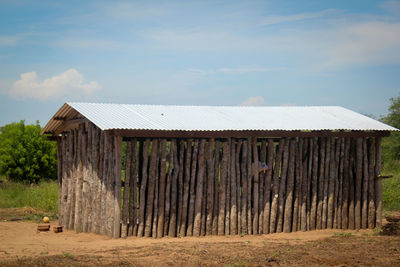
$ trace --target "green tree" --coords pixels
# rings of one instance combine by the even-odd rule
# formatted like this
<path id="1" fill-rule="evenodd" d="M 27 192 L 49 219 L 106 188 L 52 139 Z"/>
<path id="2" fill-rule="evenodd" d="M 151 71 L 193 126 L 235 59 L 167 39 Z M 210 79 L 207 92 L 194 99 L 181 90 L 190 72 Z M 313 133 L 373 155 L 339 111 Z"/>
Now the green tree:
<path id="1" fill-rule="evenodd" d="M 19 123 L 11 123 L 0 128 L 0 173 L 9 179 L 15 181 L 22 181 L 32 183 L 37 183 L 41 178 L 51 179 L 55 179 L 57 174 L 56 144 L 53 142 L 47 141 L 45 136 L 40 135 L 41 128 L 38 122 L 34 125 L 25 125 L 24 121 L 20 121 Z"/>
<path id="2" fill-rule="evenodd" d="M 396 161 L 400 160 L 400 132 L 392 132 L 390 137 L 386 138 L 383 138 L 383 144 L 382 142 L 383 150 L 383 156 L 384 162 L 390 164 Z M 400 129 L 400 96 L 395 98 L 390 98 L 391 104 L 388 110 L 389 112 L 387 116 L 381 119 L 383 122 L 388 124 L 399 129 Z"/>

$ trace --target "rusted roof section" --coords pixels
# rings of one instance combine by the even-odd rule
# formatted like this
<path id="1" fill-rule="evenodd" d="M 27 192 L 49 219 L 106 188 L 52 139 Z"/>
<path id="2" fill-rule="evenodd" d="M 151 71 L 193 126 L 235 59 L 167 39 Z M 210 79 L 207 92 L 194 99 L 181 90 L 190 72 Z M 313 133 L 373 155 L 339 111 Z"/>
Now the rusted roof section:
<path id="1" fill-rule="evenodd" d="M 60 126 L 66 121 L 79 118 L 86 118 L 102 130 L 122 129 L 135 130 L 180 131 L 307 131 L 336 131 L 340 130 L 349 131 L 398 131 L 398 129 L 348 109 L 337 106 L 274 106 L 270 107 L 266 106 L 251 107 L 237 106 L 185 106 L 163 105 L 140 105 L 118 104 L 86 103 L 65 103 L 56 113 L 44 128 L 43 133 L 55 133 Z"/>

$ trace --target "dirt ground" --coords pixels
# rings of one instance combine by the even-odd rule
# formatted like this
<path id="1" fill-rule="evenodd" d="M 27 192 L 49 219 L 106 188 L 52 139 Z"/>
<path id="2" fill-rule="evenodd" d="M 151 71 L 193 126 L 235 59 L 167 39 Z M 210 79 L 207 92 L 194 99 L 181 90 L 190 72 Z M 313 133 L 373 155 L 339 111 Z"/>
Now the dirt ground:
<path id="1" fill-rule="evenodd" d="M 163 238 L 159 239 L 130 237 L 125 239 L 112 239 L 100 235 L 76 232 L 67 230 L 62 233 L 46 232 L 36 232 L 37 223 L 33 221 L 8 221 L 3 219 L 0 223 L 0 266 L 97 266 L 101 265 L 112 266 L 268 266 L 289 265 L 308 266 L 312 265 L 339 266 L 400 266 L 400 236 L 380 236 L 371 230 L 354 231 L 328 230 L 251 236 Z M 51 222 L 52 227 L 58 222 Z"/>

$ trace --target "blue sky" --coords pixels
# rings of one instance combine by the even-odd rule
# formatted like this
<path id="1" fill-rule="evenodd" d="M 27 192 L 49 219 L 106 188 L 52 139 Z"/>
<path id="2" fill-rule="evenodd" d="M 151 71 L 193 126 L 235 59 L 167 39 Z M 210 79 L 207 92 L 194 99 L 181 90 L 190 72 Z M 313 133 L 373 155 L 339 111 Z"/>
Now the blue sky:
<path id="1" fill-rule="evenodd" d="M 143 104 L 216 105 L 338 105 L 366 114 L 378 117 L 387 113 L 390 97 L 400 96 L 400 1 L 162 1 L 22 1 L 0 0 L 0 125 L 24 119 L 28 124 L 39 120 L 42 127 L 65 101 Z"/>

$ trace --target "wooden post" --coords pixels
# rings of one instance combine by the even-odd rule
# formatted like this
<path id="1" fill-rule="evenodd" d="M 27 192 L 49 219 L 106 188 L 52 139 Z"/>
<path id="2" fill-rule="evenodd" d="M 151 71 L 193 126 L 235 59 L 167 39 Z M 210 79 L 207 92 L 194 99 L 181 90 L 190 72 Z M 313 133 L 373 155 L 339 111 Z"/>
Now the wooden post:
<path id="1" fill-rule="evenodd" d="M 183 139 L 179 141 L 179 170 L 177 167 L 176 171 L 179 173 L 174 173 L 174 178 L 177 177 L 178 183 L 179 185 L 177 193 L 178 195 L 178 203 L 177 205 L 178 209 L 176 213 L 177 213 L 177 219 L 175 228 L 172 220 L 169 227 L 170 231 L 169 236 L 176 236 L 179 232 L 180 234 L 180 230 L 182 219 L 182 213 L 183 207 L 182 209 L 183 201 L 183 195 L 184 187 L 183 183 L 184 173 L 184 163 L 185 143 Z M 178 162 L 178 158 L 175 158 L 175 162 Z M 176 153 L 178 150 L 177 148 Z"/>
<path id="2" fill-rule="evenodd" d="M 57 137 L 57 164 L 58 164 L 57 168 L 58 188 L 58 212 L 59 224 L 62 225 L 63 223 L 63 218 L 62 214 L 63 206 L 62 208 L 63 203 L 62 198 L 62 184 L 63 176 L 62 178 L 63 172 L 63 162 L 62 139 L 62 135 L 61 137 Z"/>
<path id="3" fill-rule="evenodd" d="M 215 160 L 214 165 L 214 194 L 213 215 L 213 219 L 212 234 L 217 236 L 218 232 L 218 227 L 219 207 L 219 199 L 220 189 L 219 185 L 220 171 L 220 151 L 221 149 L 219 140 L 216 140 L 215 145 L 215 151 L 214 149 L 215 157 L 214 155 Z"/>
<path id="4" fill-rule="evenodd" d="M 270 229 L 269 230 L 270 222 L 270 210 L 271 204 L 270 200 L 271 196 L 271 186 L 272 174 L 274 155 L 274 149 L 275 151 L 273 139 L 268 139 L 267 165 L 268 167 L 265 177 L 264 188 L 264 203 L 263 210 L 264 208 L 263 215 L 263 232 L 264 234 L 268 234 Z"/>
<path id="5" fill-rule="evenodd" d="M 200 146 L 198 158 L 198 172 L 196 182 L 196 189 L 194 210 L 194 214 L 193 235 L 196 236 L 200 236 L 201 219 L 203 196 L 203 184 L 204 180 L 205 164 L 205 159 L 204 155 L 205 147 L 205 139 L 201 139 L 200 144 Z"/>
<path id="6" fill-rule="evenodd" d="M 128 206 L 129 214 L 129 233 L 128 235 L 132 236 L 132 235 L 136 236 L 137 234 L 138 207 L 138 174 L 139 156 L 137 146 L 137 140 L 135 137 L 131 142 L 131 152 L 132 156 L 131 169 L 130 187 L 129 200 L 129 208 Z"/>
<path id="7" fill-rule="evenodd" d="M 347 229 L 348 227 L 348 213 L 349 191 L 349 184 L 350 186 L 349 177 L 349 166 L 350 166 L 349 162 L 350 142 L 350 138 L 345 138 L 344 143 L 345 143 L 344 147 L 343 166 L 343 186 L 342 201 L 343 199 L 342 206 L 342 224 L 341 228 L 343 229 Z"/>
<path id="8" fill-rule="evenodd" d="M 230 234 L 234 235 L 238 233 L 237 230 L 237 190 L 236 163 L 236 144 L 235 139 L 232 139 L 231 144 L 231 149 L 230 158 L 231 162 L 230 167 L 231 171 L 230 172 L 230 187 L 231 191 L 230 208 Z"/>
<path id="9" fill-rule="evenodd" d="M 165 213 L 166 191 L 166 149 L 167 141 L 164 137 L 161 142 L 161 164 L 159 178 L 159 188 L 158 207 L 157 238 L 160 238 L 164 236 L 164 225 Z M 169 199 L 167 199 L 167 203 L 169 203 Z"/>
<path id="10" fill-rule="evenodd" d="M 114 201 L 115 205 L 114 210 L 114 227 L 113 238 L 118 238 L 121 236 L 121 232 L 120 226 L 121 228 L 121 221 L 120 223 L 121 217 L 121 180 L 122 158 L 122 136 L 114 136 L 114 157 L 115 163 L 114 167 L 115 177 L 115 186 Z"/>
<path id="11" fill-rule="evenodd" d="M 189 205 L 188 220 L 187 227 L 187 231 L 186 235 L 188 236 L 192 236 L 193 234 L 194 211 L 195 199 L 196 196 L 195 191 L 197 168 L 197 162 L 199 146 L 199 140 L 195 138 L 194 142 L 193 153 L 191 167 L 190 189 Z"/>
<path id="12" fill-rule="evenodd" d="M 168 178 L 168 183 L 170 183 L 170 197 L 167 197 L 167 202 L 170 203 L 166 205 L 166 213 L 169 209 L 169 217 L 165 224 L 164 231 L 165 235 L 172 237 L 176 237 L 177 219 L 177 209 L 178 201 L 177 203 L 178 195 L 178 182 L 179 170 L 180 166 L 179 164 L 177 143 L 176 139 L 172 139 L 170 147 L 169 163 Z M 168 184 L 167 187 L 168 189 Z"/>
<path id="13" fill-rule="evenodd" d="M 105 136 L 109 140 L 107 144 L 108 145 L 107 150 L 107 154 L 109 154 L 107 173 L 107 194 L 106 207 L 107 205 L 106 211 L 107 217 L 106 215 L 107 221 L 107 234 L 112 238 L 114 234 L 115 218 L 114 209 L 115 211 L 115 178 L 116 180 L 115 173 L 115 155 L 114 151 L 115 147 L 115 141 L 113 137 L 109 135 Z"/>
<path id="14" fill-rule="evenodd" d="M 226 191 L 225 189 L 226 194 L 225 199 L 225 235 L 229 235 L 230 233 L 230 203 L 231 197 L 230 182 L 232 177 L 231 176 L 231 149 L 232 139 L 228 137 L 228 146 L 229 152 L 228 150 L 227 166 L 226 185 Z"/>
<path id="15" fill-rule="evenodd" d="M 312 138 L 310 138 L 309 141 L 309 152 L 307 168 L 307 209 L 307 230 L 311 230 L 311 209 L 312 187 L 311 189 L 312 181 L 312 169 L 313 161 L 314 143 Z"/>
<path id="16" fill-rule="evenodd" d="M 62 141 L 62 150 L 63 154 L 62 163 L 63 167 L 62 188 L 62 211 L 61 209 L 62 217 L 62 221 L 61 225 L 65 226 L 67 229 L 69 216 L 68 213 L 68 192 L 69 188 L 68 187 L 70 180 L 70 178 L 68 174 L 69 172 L 69 162 L 68 139 L 67 135 L 63 132 Z"/>
<path id="17" fill-rule="evenodd" d="M 237 142 L 235 158 L 236 178 L 236 189 L 237 209 L 237 232 L 238 234 L 242 233 L 241 220 L 242 219 L 241 214 L 241 206 L 242 204 L 241 199 L 242 201 L 241 194 L 241 178 L 240 155 L 242 147 L 243 142 L 240 138 Z"/>
<path id="18" fill-rule="evenodd" d="M 296 142 L 293 138 L 291 141 L 290 139 L 289 158 L 289 162 L 287 180 L 286 196 L 284 214 L 284 218 L 283 231 L 287 233 L 291 232 L 292 219 L 293 213 L 292 214 L 293 201 L 294 183 L 295 161 L 295 156 Z"/>
<path id="19" fill-rule="evenodd" d="M 376 220 L 376 227 L 381 227 L 382 225 L 382 180 L 378 178 L 377 178 L 381 173 L 382 150 L 381 145 L 381 137 L 376 137 L 375 142 L 376 159 L 375 170 L 375 190 Z"/>
<path id="20" fill-rule="evenodd" d="M 153 213 L 154 201 L 155 187 L 157 170 L 157 166 L 158 144 L 158 139 L 153 139 L 152 142 L 152 149 L 151 153 L 149 170 L 148 185 L 147 199 L 145 200 L 147 201 L 146 206 L 146 214 L 145 229 L 144 233 L 145 237 L 150 237 L 152 233 Z"/>
<path id="21" fill-rule="evenodd" d="M 285 145 L 283 155 L 283 159 L 281 176 L 279 186 L 278 208 L 277 232 L 282 232 L 283 229 L 284 215 L 285 198 L 284 197 L 286 189 L 286 183 L 288 170 L 289 154 L 289 149 L 290 139 L 285 140 Z"/>
<path id="22" fill-rule="evenodd" d="M 270 224 L 270 233 L 275 233 L 276 231 L 277 214 L 279 187 L 279 177 L 281 169 L 281 165 L 283 150 L 284 145 L 285 147 L 285 139 L 281 138 L 278 145 L 277 150 L 275 164 L 273 172 L 273 178 L 272 199 L 271 211 Z"/>
<path id="23" fill-rule="evenodd" d="M 207 206 L 206 211 L 207 209 L 206 228 L 206 234 L 208 235 L 212 235 L 213 220 L 213 216 L 214 206 L 213 208 L 214 200 L 214 194 L 217 194 L 214 187 L 214 179 L 218 179 L 214 177 L 215 172 L 214 169 L 214 161 L 213 156 L 214 148 L 215 144 L 214 139 L 210 139 L 208 143 L 207 144 L 207 157 L 206 161 L 207 167 Z"/>
<path id="24" fill-rule="evenodd" d="M 369 172 L 368 156 L 367 143 L 367 138 L 363 138 L 363 164 L 362 189 L 362 203 L 361 224 L 361 228 L 365 230 L 368 226 L 368 194 Z"/>
<path id="25" fill-rule="evenodd" d="M 79 130 L 77 130 L 77 143 L 76 170 L 77 168 L 76 175 L 76 184 L 75 193 L 76 197 L 75 206 L 75 212 L 74 229 L 79 232 L 83 232 L 83 217 L 82 202 L 83 194 L 82 190 L 83 184 L 83 176 L 82 157 L 82 153 L 83 131 L 83 124 L 79 124 Z"/>
<path id="26" fill-rule="evenodd" d="M 172 139 L 170 143 L 169 151 L 167 160 L 168 164 L 168 168 L 166 181 L 165 194 L 165 215 L 164 224 L 163 228 L 164 228 L 163 236 L 167 236 L 168 234 L 168 228 L 171 217 L 171 194 L 174 193 L 176 194 L 176 179 L 175 182 L 175 188 L 171 188 L 172 187 L 173 173 L 173 169 L 177 166 L 174 166 L 178 164 L 174 162 L 174 158 L 176 154 L 176 151 L 174 151 L 176 148 L 176 140 Z M 174 202 L 176 206 L 176 199 L 176 197 Z M 175 218 L 174 218 L 176 221 L 176 214 L 174 214 Z M 171 189 L 175 190 L 171 193 Z M 175 212 L 176 212 L 176 207 L 175 208 Z"/>
<path id="27" fill-rule="evenodd" d="M 332 138 L 327 138 L 326 143 L 325 157 L 324 182 L 323 205 L 322 220 L 322 229 L 326 229 L 327 228 L 328 214 L 328 202 L 329 188 L 330 178 L 329 180 L 330 175 L 329 168 L 330 170 L 331 156 L 331 148 Z"/>
<path id="28" fill-rule="evenodd" d="M 253 212 L 252 199 L 253 195 L 252 190 L 253 175 L 252 174 L 252 157 L 253 153 L 252 144 L 252 138 L 248 138 L 248 143 L 247 141 L 248 147 L 247 168 L 247 214 L 248 232 L 249 234 L 253 234 L 253 229 L 252 210 Z"/>
<path id="29" fill-rule="evenodd" d="M 247 208 L 248 188 L 248 180 L 247 175 L 248 177 L 247 168 L 248 148 L 248 142 L 246 139 L 243 143 L 242 157 L 241 164 L 242 184 L 242 192 L 241 209 L 242 207 L 241 214 L 242 218 L 241 219 L 241 233 L 246 234 L 248 233 L 247 212 Z"/>
<path id="30" fill-rule="evenodd" d="M 375 169 L 374 171 L 375 163 L 375 139 L 373 138 L 369 138 L 368 146 L 368 150 L 369 158 L 368 157 L 369 164 L 369 168 L 368 170 L 369 174 L 368 179 L 369 177 L 368 194 L 368 228 L 372 229 L 373 228 L 375 227 L 375 220 L 376 216 L 375 207 L 375 184 L 374 186 L 375 178 Z"/>
<path id="31" fill-rule="evenodd" d="M 317 215 L 316 220 L 316 229 L 322 229 L 322 215 L 323 209 L 324 189 L 324 183 L 325 179 L 324 178 L 325 158 L 325 154 L 326 140 L 325 138 L 321 138 L 320 145 L 320 155 L 319 164 L 318 193 Z"/>
<path id="32" fill-rule="evenodd" d="M 129 141 L 126 144 L 127 148 L 126 150 L 125 171 L 124 191 L 123 198 L 122 222 L 121 233 L 121 237 L 126 237 L 128 234 L 128 227 L 129 205 L 130 207 L 129 198 L 129 194 L 131 190 L 130 189 L 132 173 L 132 143 L 133 142 Z"/>
<path id="33" fill-rule="evenodd" d="M 344 170 L 344 159 L 345 147 L 345 143 L 344 138 L 340 138 L 340 148 L 339 167 L 339 190 L 337 214 L 338 219 L 338 223 L 337 228 L 343 229 L 341 228 L 343 228 L 342 224 L 343 224 L 342 212 L 343 206 L 343 190 Z"/>
<path id="34" fill-rule="evenodd" d="M 154 178 L 155 183 L 154 190 L 153 209 L 153 216 L 152 231 L 151 235 L 153 238 L 157 238 L 157 231 L 158 219 L 159 199 L 159 188 L 160 174 L 161 158 L 159 154 L 159 152 L 157 152 L 155 170 L 155 180 Z M 161 139 L 161 141 L 163 140 L 165 139 Z M 159 146 L 158 149 L 160 149 Z"/>
<path id="35" fill-rule="evenodd" d="M 138 234 L 136 234 L 140 237 L 143 236 L 145 228 L 145 220 L 146 198 L 146 194 L 148 175 L 148 152 L 150 143 L 150 139 L 146 139 L 143 149 L 143 157 L 142 174 L 140 187 L 139 214 L 139 219 Z"/>
<path id="36" fill-rule="evenodd" d="M 302 194 L 303 185 L 304 181 L 302 180 L 304 179 L 303 172 L 303 146 L 304 140 L 303 138 L 299 138 L 299 146 L 298 144 L 299 150 L 298 168 L 299 182 L 298 186 L 299 188 L 298 206 L 297 226 L 297 231 L 301 230 L 302 216 L 302 212 L 303 192 Z"/>
<path id="37" fill-rule="evenodd" d="M 328 199 L 328 209 L 327 224 L 327 228 L 332 230 L 333 226 L 334 204 L 335 183 L 335 169 L 336 165 L 335 160 L 335 138 L 331 138 L 331 152 L 330 159 L 331 159 L 329 171 L 329 178 Z"/>
<path id="38" fill-rule="evenodd" d="M 334 192 L 334 204 L 333 209 L 334 213 L 333 220 L 333 228 L 338 228 L 338 209 L 339 189 L 339 174 L 340 162 L 339 164 L 340 158 L 341 142 L 341 138 L 337 138 L 336 140 L 335 157 L 335 162 L 334 179 L 335 183 Z"/>
<path id="39" fill-rule="evenodd" d="M 258 233 L 261 234 L 263 233 L 263 221 L 264 215 L 263 217 L 264 211 L 264 188 L 265 176 L 265 171 L 261 172 L 258 171 L 259 177 L 259 205 L 258 203 L 259 210 L 259 218 L 258 227 L 259 225 Z M 265 163 L 266 161 L 266 145 L 267 147 L 266 139 L 261 140 L 261 145 L 259 159 L 260 162 Z M 258 166 L 258 162 L 256 164 L 257 168 Z"/>
<path id="40" fill-rule="evenodd" d="M 355 150 L 356 145 L 355 138 L 351 138 L 350 157 L 350 166 L 348 172 L 349 170 L 349 180 L 350 184 L 349 189 L 349 215 L 348 228 L 351 229 L 355 229 L 355 189 L 354 172 L 355 152 L 356 148 Z"/>
<path id="41" fill-rule="evenodd" d="M 308 192 L 309 176 L 307 170 L 308 164 L 307 164 L 310 157 L 311 148 L 310 150 L 309 147 L 309 139 L 305 138 L 303 143 L 302 162 L 302 187 L 301 192 L 302 190 L 301 212 L 301 216 L 300 225 L 301 231 L 306 231 L 307 229 L 307 212 L 308 214 L 307 206 L 307 202 L 309 191 Z"/>
<path id="42" fill-rule="evenodd" d="M 361 226 L 361 207 L 362 203 L 361 203 L 362 181 L 362 138 L 357 138 L 356 143 L 356 171 L 355 192 L 355 228 L 360 230 Z"/>
<path id="43" fill-rule="evenodd" d="M 318 144 L 318 140 L 315 136 L 313 139 L 313 153 L 312 166 L 312 170 L 311 201 L 310 224 L 310 230 L 315 230 L 316 228 L 317 205 L 318 189 L 318 153 L 319 149 Z"/>
<path id="44" fill-rule="evenodd" d="M 106 203 L 108 194 L 107 191 L 108 186 L 107 183 L 107 174 L 108 158 L 109 154 L 108 154 L 106 149 L 106 145 L 108 141 L 106 137 L 106 133 L 103 131 L 101 131 L 100 136 L 100 154 L 101 162 L 100 160 L 101 171 L 100 175 L 101 177 L 100 200 L 100 221 L 103 223 L 100 223 L 100 234 L 107 234 L 107 219 L 106 215 L 107 205 Z"/>
<path id="45" fill-rule="evenodd" d="M 229 151 L 230 151 L 229 147 L 229 143 L 230 142 L 227 141 L 223 142 L 223 152 L 221 168 L 220 186 L 219 197 L 219 208 L 218 229 L 218 235 L 224 235 L 225 233 L 225 209 L 226 185 L 227 175 L 228 163 Z"/>
<path id="46" fill-rule="evenodd" d="M 295 150 L 295 171 L 294 192 L 293 214 L 292 225 L 292 230 L 293 232 L 298 231 L 299 227 L 298 228 L 299 222 L 299 205 L 301 201 L 300 199 L 301 195 L 300 196 L 301 188 L 301 181 L 300 168 L 301 164 L 300 157 L 300 151 L 302 151 L 302 140 L 300 137 L 298 141 L 295 145 L 296 145 Z"/>
<path id="47" fill-rule="evenodd" d="M 187 142 L 187 146 L 185 160 L 185 170 L 184 191 L 183 199 L 182 212 L 182 218 L 180 232 L 180 236 L 186 236 L 188 212 L 190 181 L 190 171 L 192 150 L 192 146 L 193 140 L 188 138 Z"/>

